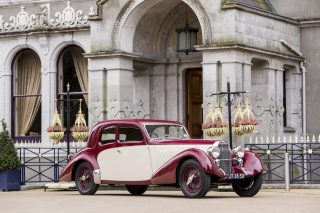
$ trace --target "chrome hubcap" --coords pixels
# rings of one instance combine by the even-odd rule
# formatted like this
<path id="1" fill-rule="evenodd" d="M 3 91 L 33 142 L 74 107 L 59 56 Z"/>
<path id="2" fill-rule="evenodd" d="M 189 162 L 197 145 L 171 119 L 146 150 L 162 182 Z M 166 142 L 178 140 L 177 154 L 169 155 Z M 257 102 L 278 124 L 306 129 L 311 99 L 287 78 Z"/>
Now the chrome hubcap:
<path id="1" fill-rule="evenodd" d="M 189 176 L 187 181 L 186 185 L 190 185 L 192 182 L 194 178 L 195 174 L 193 174 Z"/>

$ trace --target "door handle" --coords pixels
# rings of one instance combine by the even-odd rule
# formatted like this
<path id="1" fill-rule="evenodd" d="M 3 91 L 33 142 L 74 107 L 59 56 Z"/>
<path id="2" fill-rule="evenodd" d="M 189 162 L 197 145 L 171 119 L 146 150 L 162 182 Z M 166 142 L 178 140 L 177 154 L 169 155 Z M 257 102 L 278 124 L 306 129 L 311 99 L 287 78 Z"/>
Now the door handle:
<path id="1" fill-rule="evenodd" d="M 121 151 L 119 150 L 116 151 L 120 154 L 121 154 Z"/>

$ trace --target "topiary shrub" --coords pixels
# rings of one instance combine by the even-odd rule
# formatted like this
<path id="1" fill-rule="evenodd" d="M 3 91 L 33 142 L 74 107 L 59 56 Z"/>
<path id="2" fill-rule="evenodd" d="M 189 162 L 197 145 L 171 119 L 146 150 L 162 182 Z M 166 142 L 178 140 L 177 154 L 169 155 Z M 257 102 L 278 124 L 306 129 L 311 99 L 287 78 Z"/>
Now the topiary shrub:
<path id="1" fill-rule="evenodd" d="M 11 138 L 7 129 L 7 126 L 3 119 L 1 121 L 2 126 L 2 130 L 0 133 L 0 172 L 7 170 L 12 170 L 19 169 L 20 167 L 20 160 L 19 160 L 17 152 L 14 146 L 13 140 Z"/>

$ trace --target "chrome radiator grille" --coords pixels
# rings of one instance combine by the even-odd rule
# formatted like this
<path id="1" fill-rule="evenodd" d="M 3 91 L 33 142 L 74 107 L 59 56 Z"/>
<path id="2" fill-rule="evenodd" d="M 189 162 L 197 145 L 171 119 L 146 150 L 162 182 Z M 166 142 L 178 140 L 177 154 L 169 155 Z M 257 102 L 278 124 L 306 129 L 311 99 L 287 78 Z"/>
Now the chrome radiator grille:
<path id="1" fill-rule="evenodd" d="M 219 146 L 220 151 L 220 155 L 218 159 L 219 159 L 220 163 L 220 167 L 226 174 L 230 174 L 231 172 L 232 161 L 231 160 L 231 151 L 229 145 L 226 143 L 220 143 Z"/>

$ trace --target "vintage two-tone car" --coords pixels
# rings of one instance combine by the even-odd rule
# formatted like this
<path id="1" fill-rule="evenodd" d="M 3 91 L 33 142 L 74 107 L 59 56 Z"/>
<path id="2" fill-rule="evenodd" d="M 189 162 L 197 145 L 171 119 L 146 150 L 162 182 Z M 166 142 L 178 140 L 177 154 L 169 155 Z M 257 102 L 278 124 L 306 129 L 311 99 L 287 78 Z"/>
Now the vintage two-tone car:
<path id="1" fill-rule="evenodd" d="M 60 181 L 75 181 L 78 191 L 84 195 L 91 195 L 96 192 L 100 184 L 119 185 L 125 185 L 128 191 L 134 195 L 142 195 L 147 189 L 149 185 L 168 185 L 180 188 L 186 197 L 193 198 L 204 197 L 211 188 L 221 185 L 231 184 L 234 190 L 239 196 L 248 197 L 256 195 L 261 188 L 263 167 L 261 161 L 257 155 L 240 147 L 235 148 L 231 150 L 228 144 L 222 141 L 210 140 L 190 139 L 185 127 L 180 122 L 156 120 L 109 120 L 97 124 L 93 129 L 88 140 L 87 147 L 75 154 L 60 175 Z"/>

